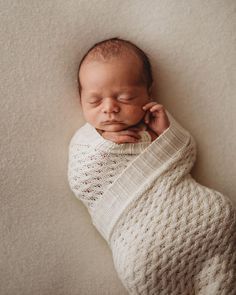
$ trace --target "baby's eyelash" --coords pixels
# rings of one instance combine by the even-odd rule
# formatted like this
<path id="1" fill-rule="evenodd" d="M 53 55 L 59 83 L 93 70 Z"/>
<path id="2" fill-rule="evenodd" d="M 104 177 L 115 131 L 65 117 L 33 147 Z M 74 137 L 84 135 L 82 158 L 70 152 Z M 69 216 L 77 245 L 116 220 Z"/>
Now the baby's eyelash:
<path id="1" fill-rule="evenodd" d="M 119 97 L 119 99 L 128 100 L 130 100 L 136 97 L 134 96 L 130 97 Z"/>
<path id="2" fill-rule="evenodd" d="M 91 104 L 94 104 L 100 102 L 102 100 L 98 98 L 93 99 L 95 100 L 87 101 Z"/>
<path id="3" fill-rule="evenodd" d="M 127 97 L 117 97 L 118 102 L 119 100 L 122 101 L 126 102 L 127 100 L 127 102 L 137 97 L 135 96 L 131 96 Z M 103 100 L 100 98 L 93 98 L 95 99 L 88 100 L 88 103 L 92 105 L 98 104 Z"/>

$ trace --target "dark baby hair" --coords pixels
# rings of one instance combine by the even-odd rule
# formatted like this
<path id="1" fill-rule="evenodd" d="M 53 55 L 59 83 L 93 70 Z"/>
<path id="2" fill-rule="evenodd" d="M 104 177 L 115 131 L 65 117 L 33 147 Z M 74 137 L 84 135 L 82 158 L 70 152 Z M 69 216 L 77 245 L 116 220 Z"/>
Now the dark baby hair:
<path id="1" fill-rule="evenodd" d="M 142 63 L 143 67 L 143 73 L 144 81 L 146 84 L 148 90 L 152 86 L 153 80 L 151 64 L 148 57 L 146 53 L 130 41 L 122 39 L 116 37 L 114 38 L 107 39 L 94 44 L 85 54 L 80 62 L 78 69 L 77 76 L 79 94 L 81 97 L 81 92 L 82 88 L 79 77 L 80 68 L 86 58 L 90 58 L 92 60 L 100 59 L 104 60 L 108 60 L 109 58 L 121 56 L 123 52 L 130 52 L 135 54 L 139 58 Z"/>

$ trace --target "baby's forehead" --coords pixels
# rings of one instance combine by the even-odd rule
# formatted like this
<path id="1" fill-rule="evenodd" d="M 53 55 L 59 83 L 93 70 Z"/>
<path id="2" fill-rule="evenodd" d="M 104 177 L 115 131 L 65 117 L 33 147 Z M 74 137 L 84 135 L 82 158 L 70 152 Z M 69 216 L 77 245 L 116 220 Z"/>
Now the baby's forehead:
<path id="1" fill-rule="evenodd" d="M 90 59 L 86 61 L 82 67 L 82 71 L 80 72 L 80 76 L 81 82 L 85 90 L 87 90 L 96 87 L 98 88 L 99 86 L 104 87 L 104 83 L 109 83 L 106 85 L 119 85 L 119 91 L 125 84 L 125 88 L 129 88 L 129 90 L 142 87 L 145 83 L 145 81 L 143 73 L 142 64 L 138 63 L 137 60 L 133 60 L 133 62 L 127 57 L 115 57 L 106 61 L 99 59 Z"/>

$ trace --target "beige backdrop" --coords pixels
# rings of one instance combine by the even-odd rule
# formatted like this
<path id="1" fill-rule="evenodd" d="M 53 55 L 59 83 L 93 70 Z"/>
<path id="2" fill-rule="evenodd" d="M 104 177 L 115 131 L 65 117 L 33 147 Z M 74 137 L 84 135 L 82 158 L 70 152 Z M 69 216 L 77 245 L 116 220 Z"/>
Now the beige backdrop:
<path id="1" fill-rule="evenodd" d="M 1 98 L 0 118 L 1 144 L 1 190 L 0 295 L 118 295 L 127 294 L 117 276 L 113 265 L 111 253 L 106 243 L 93 226 L 85 207 L 75 198 L 68 185 L 67 176 L 68 144 L 73 134 L 84 122 L 80 109 L 77 92 L 76 73 L 79 60 L 88 48 L 97 41 L 114 36 L 130 39 L 146 51 L 150 56 L 156 81 L 154 95 L 196 139 L 198 146 L 198 158 L 192 174 L 198 182 L 226 194 L 236 203 L 236 162 L 235 158 L 236 144 L 236 104 L 235 100 L 236 84 L 236 34 L 236 2 L 232 0 L 177 0 L 152 0 L 147 1 L 135 0 L 90 0 L 6 1 L 0 0 L 1 30 L 0 34 L 1 50 L 1 76 L 0 80 Z"/>

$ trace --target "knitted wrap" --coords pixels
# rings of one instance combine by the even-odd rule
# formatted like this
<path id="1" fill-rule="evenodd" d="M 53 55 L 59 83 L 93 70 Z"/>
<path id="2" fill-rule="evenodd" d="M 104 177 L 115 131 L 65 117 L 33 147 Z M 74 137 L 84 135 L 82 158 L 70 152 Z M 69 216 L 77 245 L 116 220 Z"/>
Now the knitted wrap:
<path id="1" fill-rule="evenodd" d="M 72 139 L 70 143 L 68 178 L 70 186 L 75 195 L 85 203 L 94 225 L 107 242 L 111 250 L 115 268 L 120 279 L 129 294 L 191 295 L 195 294 L 204 295 L 236 295 L 236 216 L 235 209 L 229 198 L 214 190 L 201 185 L 194 180 L 190 173 L 196 158 L 196 145 L 192 136 L 167 112 L 171 126 L 152 143 L 145 135 L 140 143 L 119 145 L 103 139 L 92 127 L 87 124 L 78 131 Z M 102 192 L 99 196 L 94 196 L 94 204 L 89 206 L 85 196 L 81 199 L 85 189 L 84 178 L 85 173 L 91 190 L 95 192 L 94 188 L 97 184 L 101 184 Z M 85 168 L 88 155 L 105 166 L 101 169 Z M 117 163 L 115 167 L 107 169 L 112 160 Z M 103 179 L 106 179 L 106 186 L 102 186 Z M 117 158 L 121 159 L 120 166 Z"/>

